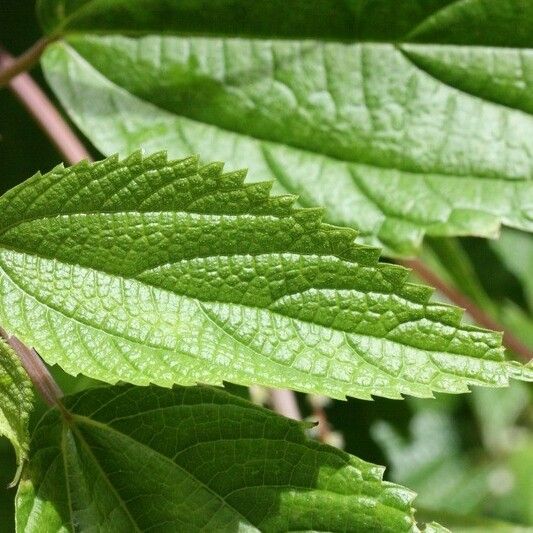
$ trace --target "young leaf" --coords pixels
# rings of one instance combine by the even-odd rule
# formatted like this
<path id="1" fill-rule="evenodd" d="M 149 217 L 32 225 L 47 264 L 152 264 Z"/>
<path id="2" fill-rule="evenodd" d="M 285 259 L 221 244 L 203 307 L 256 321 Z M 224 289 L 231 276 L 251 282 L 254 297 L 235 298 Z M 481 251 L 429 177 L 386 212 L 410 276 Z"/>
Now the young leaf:
<path id="1" fill-rule="evenodd" d="M 29 438 L 28 425 L 30 413 L 33 407 L 34 399 L 33 387 L 29 378 L 21 364 L 18 357 L 5 341 L 0 338 L 0 435 L 7 437 L 11 442 L 15 449 L 17 460 L 19 464 L 27 458 L 29 446 Z"/>
<path id="2" fill-rule="evenodd" d="M 373 394 L 400 399 L 402 393 L 430 397 L 431 391 L 466 392 L 469 384 L 503 386 L 513 374 L 525 379 L 530 371 L 504 361 L 500 335 L 460 323 L 460 309 L 429 302 L 431 289 L 406 282 L 407 269 L 388 264 L 378 264 L 378 250 L 353 243 L 356 231 L 322 224 L 320 209 L 293 209 L 294 197 L 270 197 L 268 183 L 244 184 L 245 172 L 222 173 L 221 163 L 199 167 L 196 158 L 168 162 L 163 152 L 144 158 L 138 152 L 120 163 L 116 156 L 94 164 L 84 162 L 66 170 L 60 166 L 45 175 L 37 175 L 0 198 L 0 321 L 29 345 L 34 345 L 47 362 L 60 364 L 68 373 L 85 375 L 112 383 L 122 380 L 137 384 L 220 384 L 224 380 L 246 385 L 253 383 L 343 397 L 347 395 L 368 398 Z"/>
<path id="3" fill-rule="evenodd" d="M 70 415 L 64 420 L 57 410 L 49 411 L 36 428 L 32 441 L 32 455 L 17 495 L 17 530 L 25 533 L 98 530 L 105 531 L 345 531 L 408 532 L 417 531 L 411 506 L 415 493 L 382 480 L 383 469 L 333 448 L 305 438 L 304 424 L 280 416 L 220 390 L 204 387 L 166 389 L 125 386 L 92 389 L 65 399 Z"/>
<path id="4" fill-rule="evenodd" d="M 298 193 L 301 205 L 327 207 L 328 222 L 358 228 L 367 243 L 383 245 L 389 255 L 413 254 L 424 234 L 496 236 L 500 223 L 530 231 L 533 227 L 533 81 L 533 3 L 516 0 L 483 1 L 385 0 L 376 3 L 309 0 L 257 2 L 253 0 L 170 2 L 166 1 L 116 0 L 111 2 L 42 0 L 39 11 L 46 31 L 65 36 L 43 56 L 45 75 L 71 117 L 100 151 L 125 155 L 141 146 L 149 152 L 167 148 L 173 158 L 196 152 L 226 161 L 231 168 L 249 167 L 252 182 L 276 177 L 278 192 Z"/>

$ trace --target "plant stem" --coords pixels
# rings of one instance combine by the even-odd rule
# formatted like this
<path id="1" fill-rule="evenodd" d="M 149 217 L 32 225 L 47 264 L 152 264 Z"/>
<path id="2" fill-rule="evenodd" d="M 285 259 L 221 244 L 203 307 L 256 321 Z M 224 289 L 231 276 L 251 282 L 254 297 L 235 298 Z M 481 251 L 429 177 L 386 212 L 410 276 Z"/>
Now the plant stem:
<path id="1" fill-rule="evenodd" d="M 27 346 L 15 336 L 8 334 L 4 329 L 0 327 L 0 335 L 14 351 L 18 356 L 23 366 L 35 387 L 45 402 L 50 406 L 60 407 L 62 410 L 61 400 L 63 393 L 49 372 L 47 368 L 38 354 L 34 349 Z"/>
<path id="2" fill-rule="evenodd" d="M 60 152 L 66 162 L 73 164 L 83 159 L 91 159 L 90 154 L 44 92 L 27 73 L 19 73 L 18 69 L 20 65 L 12 69 L 17 61 L 6 51 L 0 47 L 0 80 L 7 71 L 15 72 L 8 82 L 9 88 L 20 101 Z"/>
<path id="3" fill-rule="evenodd" d="M 318 440 L 323 443 L 328 443 L 328 439 L 331 433 L 331 428 L 327 416 L 325 409 L 323 407 L 315 406 L 313 410 L 313 417 L 317 418 L 318 428 Z"/>
<path id="4" fill-rule="evenodd" d="M 302 420 L 302 416 L 300 411 L 294 391 L 283 389 L 271 389 L 270 393 L 271 397 L 271 402 L 273 410 L 284 416 L 297 420 Z"/>
<path id="5" fill-rule="evenodd" d="M 466 296 L 445 282 L 432 271 L 418 258 L 413 260 L 399 260 L 398 262 L 404 266 L 411 269 L 421 279 L 437 289 L 453 303 L 465 309 L 472 318 L 480 325 L 489 329 L 500 331 L 504 331 L 503 343 L 506 347 L 512 351 L 524 361 L 528 362 L 533 355 L 528 347 L 507 331 L 504 330 L 503 326 L 496 321 L 482 310 L 471 300 Z"/>
<path id="6" fill-rule="evenodd" d="M 52 38 L 43 37 L 25 52 L 17 58 L 10 57 L 10 61 L 0 65 L 0 87 L 7 85 L 11 80 L 21 73 L 31 69 L 39 60 L 47 45 L 56 40 Z"/>

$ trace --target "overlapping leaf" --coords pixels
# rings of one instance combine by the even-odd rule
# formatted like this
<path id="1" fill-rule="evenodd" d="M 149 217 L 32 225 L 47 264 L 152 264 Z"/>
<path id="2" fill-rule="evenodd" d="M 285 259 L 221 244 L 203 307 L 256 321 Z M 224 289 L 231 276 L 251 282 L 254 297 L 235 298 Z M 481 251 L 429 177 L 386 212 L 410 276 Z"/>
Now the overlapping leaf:
<path id="1" fill-rule="evenodd" d="M 39 11 L 46 31 L 65 37 L 50 48 L 43 61 L 46 77 L 74 121 L 103 154 L 127 154 L 141 146 L 148 150 L 167 149 L 173 158 L 195 153 L 226 161 L 231 168 L 249 167 L 251 181 L 275 178 L 277 190 L 299 194 L 301 205 L 327 207 L 327 221 L 357 228 L 366 242 L 383 246 L 389 255 L 413 254 L 424 234 L 495 236 L 500 223 L 530 231 L 533 227 L 533 3 L 516 0 L 489 2 L 482 0 L 385 0 L 377 2 L 331 0 L 182 2 L 130 0 L 92 1 L 41 0 Z"/>
<path id="2" fill-rule="evenodd" d="M 65 421 L 57 411 L 50 411 L 36 428 L 32 441 L 32 457 L 21 483 L 17 499 L 17 530 L 22 533 L 49 533 L 61 531 L 250 531 L 417 532 L 411 505 L 415 493 L 382 480 L 383 469 L 306 438 L 303 424 L 287 419 L 216 389 L 201 387 L 166 389 L 125 386 L 93 389 L 65 399 L 70 414 Z"/>
<path id="3" fill-rule="evenodd" d="M 33 406 L 34 396 L 31 381 L 22 366 L 17 356 L 9 346 L 0 338 L 0 435 L 7 437 L 15 448 L 18 463 L 26 459 L 29 447 L 29 437 L 28 426 L 30 413 Z"/>
<path id="4" fill-rule="evenodd" d="M 0 323 L 38 350 L 48 363 L 59 363 L 68 373 L 79 373 L 111 383 L 122 380 L 137 384 L 218 384 L 225 380 L 247 385 L 254 383 L 325 394 L 341 398 L 347 395 L 369 398 L 371 394 L 400 398 L 402 393 L 429 397 L 432 391 L 465 392 L 468 384 L 505 385 L 512 374 L 527 374 L 526 369 L 504 362 L 500 335 L 460 323 L 460 309 L 429 302 L 431 289 L 406 282 L 407 269 L 378 262 L 378 250 L 354 243 L 355 231 L 323 224 L 321 210 L 293 208 L 294 197 L 270 197 L 268 183 L 244 184 L 245 172 L 223 173 L 220 163 L 199 167 L 196 158 L 168 162 L 163 152 L 144 158 L 138 153 L 121 162 L 116 156 L 95 164 L 82 163 L 67 169 L 60 167 L 43 176 L 37 175 L 0 198 Z"/>

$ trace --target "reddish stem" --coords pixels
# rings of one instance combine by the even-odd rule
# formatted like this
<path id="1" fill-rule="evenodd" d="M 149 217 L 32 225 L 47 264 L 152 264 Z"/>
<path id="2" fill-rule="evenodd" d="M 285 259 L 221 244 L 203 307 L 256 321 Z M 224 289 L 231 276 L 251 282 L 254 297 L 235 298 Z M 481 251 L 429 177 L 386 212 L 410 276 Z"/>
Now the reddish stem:
<path id="1" fill-rule="evenodd" d="M 20 361 L 38 392 L 46 403 L 50 406 L 56 406 L 61 407 L 61 400 L 63 394 L 40 357 L 34 349 L 27 346 L 15 336 L 8 334 L 4 329 L 0 327 L 0 335 L 14 351 L 18 356 Z"/>
<path id="2" fill-rule="evenodd" d="M 451 286 L 446 283 L 427 267 L 423 262 L 418 259 L 413 260 L 399 260 L 398 262 L 404 266 L 411 269 L 421 279 L 437 289 L 453 303 L 465 309 L 468 313 L 478 324 L 492 330 L 501 331 L 505 328 L 482 310 L 471 300 L 463 294 Z M 503 344 L 509 349 L 519 356 L 523 361 L 528 362 L 533 355 L 528 347 L 510 333 L 504 330 Z"/>
<path id="3" fill-rule="evenodd" d="M 41 38 L 31 47 L 28 50 L 15 59 L 2 49 L 2 52 L 7 54 L 9 56 L 9 60 L 0 66 L 0 87 L 6 85 L 15 77 L 21 73 L 31 69 L 38 61 L 48 44 L 54 40 L 50 38 Z"/>
<path id="4" fill-rule="evenodd" d="M 272 408 L 281 415 L 297 420 L 303 420 L 300 411 L 294 391 L 283 389 L 270 389 Z"/>
<path id="5" fill-rule="evenodd" d="M 90 155 L 71 128 L 58 111 L 47 96 L 27 73 L 18 73 L 23 62 L 15 60 L 8 52 L 0 48 L 0 81 L 8 76 L 7 83 L 8 87 L 21 102 L 36 121 L 61 154 L 66 162 L 73 164 L 85 159 L 90 159 Z M 44 44 L 40 43 L 39 47 L 43 47 L 48 41 Z"/>

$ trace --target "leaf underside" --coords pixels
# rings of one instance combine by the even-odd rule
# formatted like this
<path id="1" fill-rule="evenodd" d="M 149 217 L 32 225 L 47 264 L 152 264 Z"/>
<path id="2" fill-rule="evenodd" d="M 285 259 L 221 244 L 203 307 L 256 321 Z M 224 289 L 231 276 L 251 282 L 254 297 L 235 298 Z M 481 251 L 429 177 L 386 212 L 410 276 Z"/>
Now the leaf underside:
<path id="1" fill-rule="evenodd" d="M 172 2 L 165 1 L 115 0 L 111 2 L 43 0 L 39 11 L 46 31 L 64 36 L 44 55 L 43 66 L 47 79 L 73 120 L 102 153 L 126 155 L 142 146 L 149 152 L 165 148 L 173 158 L 197 153 L 225 161 L 230 168 L 250 167 L 250 181 L 276 178 L 276 192 L 298 194 L 301 206 L 326 206 L 328 222 L 357 228 L 366 243 L 382 246 L 388 255 L 408 255 L 416 252 L 424 234 L 497 236 L 500 223 L 529 231 L 533 228 L 533 3 L 520 0 L 429 0 L 385 0 L 380 2 L 311 0 L 257 2 L 252 0 Z"/>
<path id="2" fill-rule="evenodd" d="M 29 446 L 29 435 L 28 426 L 30 413 L 33 407 L 34 397 L 31 381 L 22 366 L 17 356 L 4 340 L 0 339 L 0 435 L 8 438 L 14 447 L 19 465 L 27 457 Z"/>
<path id="3" fill-rule="evenodd" d="M 216 389 L 201 387 L 167 389 L 124 386 L 92 389 L 66 399 L 66 406 L 71 414 L 67 423 L 56 410 L 50 411 L 40 422 L 33 435 L 31 460 L 24 473 L 17 498 L 17 530 L 22 533 L 55 533 L 61 531 L 203 531 L 334 531 L 345 532 L 368 531 L 399 533 L 418 531 L 411 506 L 415 494 L 407 489 L 382 480 L 383 468 L 362 461 L 341 451 L 305 438 L 304 424 L 280 416 Z"/>
<path id="4" fill-rule="evenodd" d="M 501 335 L 461 323 L 460 309 L 428 301 L 433 290 L 406 282 L 408 269 L 378 262 L 379 250 L 354 243 L 356 231 L 323 224 L 321 210 L 293 208 L 294 196 L 271 197 L 268 183 L 243 184 L 245 171 L 223 174 L 221 163 L 200 167 L 196 158 L 168 162 L 164 152 L 145 157 L 137 153 L 120 162 L 116 156 L 94 164 L 84 162 L 67 169 L 59 167 L 44 175 L 38 174 L 0 198 L 0 323 L 28 344 L 36 347 L 47 363 L 58 363 L 70 374 L 82 374 L 111 383 L 121 380 L 137 384 L 220 384 L 225 380 L 245 385 L 254 383 L 329 395 L 336 398 L 383 396 L 399 399 L 403 393 L 427 398 L 433 391 L 466 392 L 469 384 L 504 386 L 512 375 L 527 379 L 528 369 L 504 362 Z"/>

